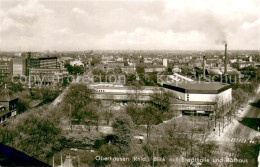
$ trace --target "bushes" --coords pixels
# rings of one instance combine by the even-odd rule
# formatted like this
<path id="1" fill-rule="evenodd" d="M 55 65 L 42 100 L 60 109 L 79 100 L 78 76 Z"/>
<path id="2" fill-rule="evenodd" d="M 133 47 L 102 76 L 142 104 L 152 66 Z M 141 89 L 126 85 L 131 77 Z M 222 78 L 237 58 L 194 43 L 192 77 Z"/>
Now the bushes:
<path id="1" fill-rule="evenodd" d="M 6 144 L 27 154 L 40 160 L 48 163 L 52 157 L 55 151 L 59 150 L 63 147 L 61 142 L 62 140 L 61 129 L 58 127 L 60 115 L 58 110 L 54 108 L 53 109 L 45 110 L 42 108 L 38 108 L 40 109 L 30 111 L 16 117 L 15 122 L 13 122 L 4 128 L 0 129 L 0 142 Z"/>
<path id="2" fill-rule="evenodd" d="M 39 88 L 41 89 L 36 89 L 31 91 L 30 93 L 31 95 L 31 99 L 36 100 L 42 100 L 42 104 L 44 104 L 49 103 L 53 101 L 59 96 L 60 92 L 59 90 L 52 90 L 48 88 Z"/>
<path id="3" fill-rule="evenodd" d="M 119 153 L 122 154 L 127 152 L 130 151 L 130 145 L 133 139 L 134 128 L 135 126 L 130 116 L 126 115 L 121 115 L 120 117 L 116 118 L 116 119 L 112 125 L 114 133 L 118 138 L 117 137 L 116 143 L 116 147 L 119 149 Z"/>

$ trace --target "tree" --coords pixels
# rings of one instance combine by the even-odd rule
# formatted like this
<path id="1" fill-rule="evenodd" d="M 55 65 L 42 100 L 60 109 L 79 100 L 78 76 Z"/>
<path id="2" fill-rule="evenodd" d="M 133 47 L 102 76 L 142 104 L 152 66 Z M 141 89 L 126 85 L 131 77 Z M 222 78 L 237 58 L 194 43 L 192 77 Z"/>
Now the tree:
<path id="1" fill-rule="evenodd" d="M 65 108 L 69 108 L 68 104 L 69 105 L 70 104 L 74 110 L 75 111 L 80 109 L 81 108 L 87 106 L 85 105 L 93 101 L 91 97 L 92 92 L 91 88 L 90 90 L 86 84 L 74 84 L 72 85 L 71 85 L 68 92 L 65 96 L 64 98 L 64 102 Z"/>
<path id="2" fill-rule="evenodd" d="M 140 125 L 144 122 L 141 121 L 143 121 L 142 116 L 143 109 L 135 105 L 131 104 L 129 105 L 127 105 L 126 109 L 126 113 L 131 116 L 131 117 L 133 121 L 136 125 Z"/>
<path id="3" fill-rule="evenodd" d="M 121 154 L 125 153 L 129 151 L 130 151 L 130 145 L 133 139 L 134 128 L 135 126 L 131 118 L 127 115 L 121 115 L 121 116 L 116 118 L 112 125 L 114 133 L 118 138 L 116 142 L 116 146 L 118 147 L 120 155 Z"/>
<path id="4" fill-rule="evenodd" d="M 92 103 L 86 105 L 86 107 L 82 108 L 77 112 L 74 112 L 72 116 L 75 116 L 73 117 L 79 120 L 79 122 L 83 122 L 84 124 L 89 126 L 90 127 L 92 125 L 96 125 L 98 131 L 99 121 L 99 108 L 98 108 L 96 103 L 92 102 Z"/>
<path id="5" fill-rule="evenodd" d="M 68 63 L 65 64 L 65 69 L 66 67 L 70 75 L 71 74 L 75 75 L 82 74 L 84 73 L 84 68 L 81 66 L 72 66 Z"/>
<path id="6" fill-rule="evenodd" d="M 144 71 L 145 65 L 142 63 L 138 64 L 136 66 L 136 71 L 140 76 L 140 74 L 144 74 Z"/>
<path id="7" fill-rule="evenodd" d="M 141 95 L 140 91 L 144 90 L 143 89 L 143 88 L 138 82 L 134 82 L 134 84 L 128 88 L 131 90 L 131 94 L 130 92 L 129 95 L 130 100 L 131 100 L 135 103 L 136 107 L 138 103 L 141 99 Z"/>
<path id="8" fill-rule="evenodd" d="M 45 162 L 49 163 L 55 151 L 62 149 L 61 141 L 62 137 L 61 130 L 58 125 L 59 124 L 60 112 L 57 108 L 48 109 L 40 108 L 36 109 L 32 110 L 16 117 L 15 121 L 9 124 L 5 127 L 0 130 L 0 142 L 4 144 L 8 145 L 16 149 Z"/>
<path id="9" fill-rule="evenodd" d="M 42 92 L 42 99 L 44 104 L 47 103 L 54 101 L 59 95 L 60 93 L 60 91 L 47 89 L 46 88 L 41 90 Z"/>
<path id="10" fill-rule="evenodd" d="M 157 110 L 154 106 L 150 105 L 144 108 L 142 113 L 144 122 L 146 125 L 147 141 L 149 144 L 150 137 L 150 133 L 152 125 L 159 124 L 157 123 L 161 122 L 160 115 L 157 111 Z"/>
<path id="11" fill-rule="evenodd" d="M 19 82 L 19 78 L 17 77 L 12 78 L 10 77 L 4 77 L 6 78 L 1 78 L 0 81 L 0 89 L 3 89 L 5 86 L 6 84 L 7 86 L 11 91 L 15 93 L 20 92 L 21 92 L 25 89 L 23 89 L 23 85 Z"/>
<path id="12" fill-rule="evenodd" d="M 26 100 L 28 99 L 20 99 L 18 100 L 17 109 L 19 115 L 21 113 L 24 112 L 30 108 L 29 101 Z"/>
<path id="13" fill-rule="evenodd" d="M 171 99 L 175 97 L 175 96 L 172 92 L 168 91 L 163 90 L 165 89 L 160 88 L 155 90 L 153 95 L 152 96 L 152 102 L 158 107 L 160 111 L 166 111 L 166 112 L 170 109 Z"/>
<path id="14" fill-rule="evenodd" d="M 237 89 L 232 91 L 232 93 L 233 101 L 237 101 L 238 103 L 238 105 L 240 105 L 244 102 L 245 102 L 248 97 L 247 93 L 242 89 L 240 88 Z"/>

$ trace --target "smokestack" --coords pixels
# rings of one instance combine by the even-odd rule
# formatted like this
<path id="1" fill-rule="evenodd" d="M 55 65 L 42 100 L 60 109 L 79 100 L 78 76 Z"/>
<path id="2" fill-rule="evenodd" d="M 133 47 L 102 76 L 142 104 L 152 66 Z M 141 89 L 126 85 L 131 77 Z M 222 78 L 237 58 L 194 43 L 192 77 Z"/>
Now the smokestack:
<path id="1" fill-rule="evenodd" d="M 205 79 L 206 78 L 205 73 L 205 56 L 203 56 L 203 78 Z"/>
<path id="2" fill-rule="evenodd" d="M 225 53 L 224 54 L 225 58 L 224 62 L 225 60 L 224 64 L 225 62 L 224 69 L 224 74 L 227 75 L 227 44 L 225 44 Z"/>

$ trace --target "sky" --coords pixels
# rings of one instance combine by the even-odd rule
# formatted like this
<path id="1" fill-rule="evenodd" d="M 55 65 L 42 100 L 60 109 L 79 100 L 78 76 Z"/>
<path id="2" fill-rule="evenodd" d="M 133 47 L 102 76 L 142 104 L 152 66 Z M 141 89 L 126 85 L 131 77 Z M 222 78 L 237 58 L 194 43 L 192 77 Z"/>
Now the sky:
<path id="1" fill-rule="evenodd" d="M 10 0 L 0 0 L 0 51 L 43 51 L 47 50 L 52 51 L 74 51 L 106 49 L 113 50 L 191 50 L 223 50 L 226 42 L 230 50 L 260 50 L 260 0 L 155 0 L 26 0 L 22 1 Z"/>

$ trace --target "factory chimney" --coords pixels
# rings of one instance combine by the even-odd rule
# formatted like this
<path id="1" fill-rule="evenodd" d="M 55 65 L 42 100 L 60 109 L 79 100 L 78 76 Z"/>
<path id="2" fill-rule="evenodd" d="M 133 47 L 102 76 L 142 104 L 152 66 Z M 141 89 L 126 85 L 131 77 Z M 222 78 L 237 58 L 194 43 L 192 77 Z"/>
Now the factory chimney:
<path id="1" fill-rule="evenodd" d="M 203 56 L 203 79 L 205 79 L 206 78 L 205 73 L 205 56 Z"/>
<path id="2" fill-rule="evenodd" d="M 225 59 L 224 62 L 225 63 L 224 68 L 224 74 L 227 75 L 227 44 L 225 44 L 225 51 L 224 55 Z"/>

